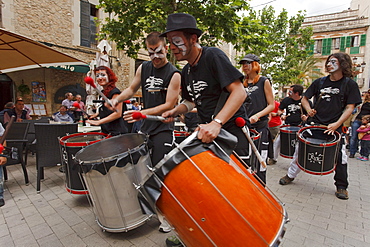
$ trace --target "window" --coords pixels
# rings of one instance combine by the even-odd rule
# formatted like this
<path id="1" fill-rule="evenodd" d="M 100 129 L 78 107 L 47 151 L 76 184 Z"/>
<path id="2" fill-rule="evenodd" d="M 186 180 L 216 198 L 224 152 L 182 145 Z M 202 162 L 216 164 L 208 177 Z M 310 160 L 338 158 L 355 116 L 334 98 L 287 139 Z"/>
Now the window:
<path id="1" fill-rule="evenodd" d="M 359 47 L 359 36 L 352 36 L 351 39 L 351 47 Z"/>
<path id="2" fill-rule="evenodd" d="M 321 55 L 322 49 L 322 40 L 315 40 L 314 47 L 314 52 L 315 54 L 320 53 Z"/>
<path id="3" fill-rule="evenodd" d="M 80 45 L 83 46 L 92 48 L 96 48 L 97 44 L 96 36 L 97 30 L 97 26 L 96 26 L 94 18 L 97 17 L 98 10 L 96 9 L 95 5 L 90 4 L 87 0 L 81 0 L 80 26 L 80 30 L 81 38 Z"/>
<path id="4" fill-rule="evenodd" d="M 337 49 L 336 50 L 340 49 L 340 38 L 333 38 L 332 41 L 332 45 L 333 49 Z"/>

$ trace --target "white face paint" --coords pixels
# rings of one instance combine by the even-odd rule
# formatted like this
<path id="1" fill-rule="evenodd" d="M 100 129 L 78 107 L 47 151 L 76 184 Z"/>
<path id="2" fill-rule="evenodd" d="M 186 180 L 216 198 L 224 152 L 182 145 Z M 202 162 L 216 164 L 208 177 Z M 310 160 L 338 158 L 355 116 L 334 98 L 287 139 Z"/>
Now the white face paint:
<path id="1" fill-rule="evenodd" d="M 332 73 L 338 70 L 339 68 L 339 62 L 337 58 L 333 58 L 329 59 L 329 60 L 327 64 L 329 74 L 330 73 Z"/>
<path id="2" fill-rule="evenodd" d="M 154 49 L 154 50 L 150 48 L 148 48 L 148 52 L 151 60 L 155 59 L 156 58 L 165 58 L 165 55 L 163 49 L 163 45 L 160 45 L 160 46 Z"/>
<path id="3" fill-rule="evenodd" d="M 103 72 L 99 72 L 101 73 L 97 73 L 96 76 L 97 80 L 100 79 L 105 79 L 107 83 L 108 81 L 109 83 L 109 79 L 107 74 Z"/>
<path id="4" fill-rule="evenodd" d="M 186 48 L 184 40 L 180 37 L 176 36 L 172 38 L 172 43 L 177 47 L 182 50 L 182 55 L 185 56 L 187 51 L 187 48 Z"/>

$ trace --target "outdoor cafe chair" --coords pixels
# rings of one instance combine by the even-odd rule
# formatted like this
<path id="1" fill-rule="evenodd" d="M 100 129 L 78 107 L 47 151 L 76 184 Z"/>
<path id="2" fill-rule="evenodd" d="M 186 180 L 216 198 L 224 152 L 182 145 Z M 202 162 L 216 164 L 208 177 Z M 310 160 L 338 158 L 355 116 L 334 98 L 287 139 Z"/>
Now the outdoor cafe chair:
<path id="1" fill-rule="evenodd" d="M 21 164 L 24 175 L 25 180 L 25 184 L 28 185 L 29 183 L 28 175 L 26 167 L 27 165 L 27 160 L 26 158 L 27 152 L 25 152 L 27 143 L 27 135 L 29 127 L 29 123 L 23 122 L 14 122 L 10 127 L 9 131 L 5 139 L 6 141 L 6 148 L 14 150 L 8 159 L 7 158 L 7 163 L 3 166 L 4 176 L 5 182 L 8 178 L 6 166 L 12 165 Z"/>
<path id="2" fill-rule="evenodd" d="M 39 193 L 41 185 L 41 179 L 44 179 L 44 167 L 48 167 L 55 166 L 62 163 L 62 156 L 60 150 L 60 146 L 59 142 L 58 137 L 62 137 L 70 134 L 77 133 L 78 127 L 77 123 L 70 124 L 58 123 L 60 124 L 38 123 L 33 124 L 35 128 L 36 144 L 36 157 L 37 179 L 37 193 Z"/>

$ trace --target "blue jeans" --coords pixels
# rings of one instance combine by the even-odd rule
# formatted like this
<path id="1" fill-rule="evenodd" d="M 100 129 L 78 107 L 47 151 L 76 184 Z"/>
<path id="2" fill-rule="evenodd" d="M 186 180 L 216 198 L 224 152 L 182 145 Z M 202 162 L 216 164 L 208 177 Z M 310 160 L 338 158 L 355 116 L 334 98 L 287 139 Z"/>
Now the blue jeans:
<path id="1" fill-rule="evenodd" d="M 4 192 L 3 187 L 4 180 L 3 177 L 3 168 L 4 167 L 0 166 L 0 199 L 3 199 L 3 190 Z"/>
<path id="2" fill-rule="evenodd" d="M 357 129 L 361 126 L 362 122 L 363 121 L 357 120 L 356 120 L 352 123 L 351 127 L 351 131 L 350 146 L 350 150 L 349 150 L 351 155 L 354 155 L 358 150 L 358 143 L 359 145 L 358 134 Z"/>

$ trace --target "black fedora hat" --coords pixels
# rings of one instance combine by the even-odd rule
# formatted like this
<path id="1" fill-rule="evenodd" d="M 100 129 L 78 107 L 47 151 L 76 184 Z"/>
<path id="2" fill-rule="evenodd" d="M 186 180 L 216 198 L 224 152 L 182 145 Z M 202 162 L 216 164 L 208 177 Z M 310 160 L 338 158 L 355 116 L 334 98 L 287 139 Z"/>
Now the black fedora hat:
<path id="1" fill-rule="evenodd" d="M 166 31 L 160 35 L 161 37 L 166 36 L 167 32 L 178 31 L 184 31 L 195 34 L 199 37 L 201 36 L 202 32 L 201 30 L 197 28 L 195 19 L 192 15 L 184 13 L 173 13 L 168 16 L 167 20 Z"/>

